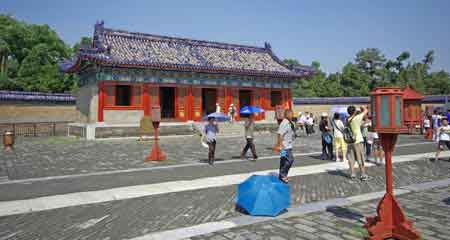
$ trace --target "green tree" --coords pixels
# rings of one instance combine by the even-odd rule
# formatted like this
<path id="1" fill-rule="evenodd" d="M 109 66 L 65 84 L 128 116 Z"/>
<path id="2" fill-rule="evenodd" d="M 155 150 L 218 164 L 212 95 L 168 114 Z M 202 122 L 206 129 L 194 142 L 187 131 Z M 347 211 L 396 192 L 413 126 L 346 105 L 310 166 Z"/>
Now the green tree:
<path id="1" fill-rule="evenodd" d="M 369 86 L 369 90 L 381 84 L 384 79 L 385 75 L 384 67 L 385 65 L 386 59 L 379 49 L 375 48 L 368 48 L 359 51 L 356 55 L 355 61 L 358 67 L 366 74 L 370 77 Z"/>
<path id="2" fill-rule="evenodd" d="M 343 94 L 343 96 L 368 96 L 370 88 L 368 83 L 370 82 L 371 76 L 357 65 L 352 63 L 348 63 L 343 67 L 341 77 L 341 83 Z"/>
<path id="3" fill-rule="evenodd" d="M 0 39 L 0 74 L 5 75 L 7 74 L 7 62 L 10 51 L 9 47 L 6 41 L 4 41 L 1 37 Z"/>

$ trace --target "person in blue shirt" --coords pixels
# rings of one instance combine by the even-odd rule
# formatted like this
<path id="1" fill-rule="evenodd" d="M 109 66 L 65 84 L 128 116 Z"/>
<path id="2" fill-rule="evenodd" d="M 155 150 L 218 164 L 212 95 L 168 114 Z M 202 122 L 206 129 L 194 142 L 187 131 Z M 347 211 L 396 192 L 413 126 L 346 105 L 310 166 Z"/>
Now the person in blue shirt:
<path id="1" fill-rule="evenodd" d="M 219 129 L 214 117 L 209 117 L 208 120 L 208 124 L 205 126 L 204 131 L 209 149 L 208 158 L 208 163 L 213 166 L 215 158 L 216 138 L 218 133 L 219 133 Z"/>
<path id="2" fill-rule="evenodd" d="M 447 112 L 447 120 L 450 120 L 450 107 Z"/>

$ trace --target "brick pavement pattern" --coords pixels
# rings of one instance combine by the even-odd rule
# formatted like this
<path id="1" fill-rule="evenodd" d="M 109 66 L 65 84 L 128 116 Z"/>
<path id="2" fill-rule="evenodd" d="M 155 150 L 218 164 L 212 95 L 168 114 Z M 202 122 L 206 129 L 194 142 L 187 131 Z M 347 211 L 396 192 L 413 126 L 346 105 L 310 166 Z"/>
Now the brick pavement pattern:
<path id="1" fill-rule="evenodd" d="M 14 153 L 0 153 L 0 176 L 7 176 L 10 180 L 89 173 L 106 171 L 123 170 L 137 168 L 145 168 L 159 166 L 207 162 L 207 150 L 200 145 L 200 137 L 193 137 L 178 137 L 164 138 L 160 140 L 161 147 L 167 154 L 167 160 L 160 162 L 144 162 L 145 158 L 151 150 L 152 141 L 141 142 L 130 139 L 89 141 L 66 137 L 38 138 L 18 138 Z M 241 137 L 218 138 L 216 157 L 218 162 L 233 159 L 239 159 L 240 153 L 245 143 L 245 139 Z M 321 151 L 319 134 L 308 137 L 301 136 L 294 144 L 294 153 L 309 153 Z M 259 157 L 273 156 L 272 148 L 275 142 L 275 135 L 266 133 L 256 135 L 255 140 L 256 147 Z M 419 136 L 401 136 L 399 143 L 423 142 L 423 138 Z M 414 147 L 410 151 L 414 152 Z"/>
<path id="2" fill-rule="evenodd" d="M 366 229 L 363 226 L 365 222 L 365 216 L 374 216 L 377 205 L 379 200 L 355 204 L 348 207 L 330 207 L 326 211 L 313 213 L 282 219 L 278 219 L 266 222 L 240 227 L 230 229 L 209 234 L 190 238 L 186 240 L 285 240 L 300 239 L 311 240 L 315 239 L 320 240 L 352 240 L 363 239 L 368 236 Z M 400 204 L 410 220 L 413 221 L 415 228 L 419 230 L 423 239 L 430 240 L 440 240 L 449 239 L 450 233 L 450 186 L 443 188 L 437 188 L 420 192 L 409 193 L 398 197 Z"/>
<path id="3" fill-rule="evenodd" d="M 57 209 L 41 212 L 0 217 L 0 239 L 32 239 L 37 235 L 41 239 L 107 239 L 111 240 L 132 238 L 153 232 L 175 229 L 209 222 L 222 220 L 243 215 L 235 209 L 236 186 L 222 187 L 158 195 L 147 197 Z M 305 203 L 315 202 L 324 200 L 358 195 L 371 192 L 382 191 L 384 187 L 384 166 L 370 167 L 367 172 L 373 177 L 369 182 L 351 181 L 346 177 L 347 171 L 341 171 L 293 177 L 290 183 L 292 190 L 292 207 Z M 431 162 L 426 160 L 394 164 L 394 186 L 396 187 L 450 178 L 450 162 L 446 161 Z M 217 235 L 217 239 L 223 239 L 224 235 Z M 230 237 L 224 239 L 247 239 Z M 253 231 L 246 232 L 254 237 Z M 277 228 L 285 227 L 281 223 Z M 321 228 L 327 227 L 325 222 Z M 272 238 L 282 237 L 287 238 L 283 235 Z"/>

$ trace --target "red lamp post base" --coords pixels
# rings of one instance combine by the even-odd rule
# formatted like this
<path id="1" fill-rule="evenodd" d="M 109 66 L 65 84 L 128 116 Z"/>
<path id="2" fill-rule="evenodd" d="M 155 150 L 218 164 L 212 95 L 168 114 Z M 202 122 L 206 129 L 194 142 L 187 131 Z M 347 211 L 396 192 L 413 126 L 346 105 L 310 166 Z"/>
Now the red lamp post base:
<path id="1" fill-rule="evenodd" d="M 162 161 L 166 159 L 166 155 L 165 154 L 161 149 L 159 146 L 158 141 L 159 140 L 155 140 L 155 141 L 152 147 L 151 153 L 146 157 L 146 161 Z"/>
<path id="2" fill-rule="evenodd" d="M 365 225 L 368 231 L 369 235 L 368 240 L 382 240 L 388 238 L 393 238 L 401 240 L 413 240 L 420 239 L 419 233 L 413 228 L 412 224 L 406 217 L 394 196 L 390 193 L 386 193 L 378 205 L 377 212 L 377 216 L 373 217 L 367 217 L 367 222 Z"/>

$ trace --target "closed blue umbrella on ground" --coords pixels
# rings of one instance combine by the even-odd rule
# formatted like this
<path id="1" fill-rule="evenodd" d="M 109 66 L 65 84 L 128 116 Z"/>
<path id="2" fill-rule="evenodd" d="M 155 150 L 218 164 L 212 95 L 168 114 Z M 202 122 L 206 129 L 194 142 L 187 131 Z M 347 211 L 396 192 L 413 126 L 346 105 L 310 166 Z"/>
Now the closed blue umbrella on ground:
<path id="1" fill-rule="evenodd" d="M 240 113 L 241 114 L 246 114 L 261 113 L 265 111 L 261 108 L 254 106 L 245 106 L 241 108 Z"/>
<path id="2" fill-rule="evenodd" d="M 208 120 L 208 118 L 213 117 L 218 121 L 226 121 L 230 120 L 230 117 L 221 112 L 216 112 L 212 113 L 204 117 L 203 120 Z"/>
<path id="3" fill-rule="evenodd" d="M 290 186 L 280 181 L 277 176 L 269 175 L 253 175 L 238 186 L 237 201 L 237 205 L 253 216 L 276 216 L 278 215 L 290 206 Z"/>

